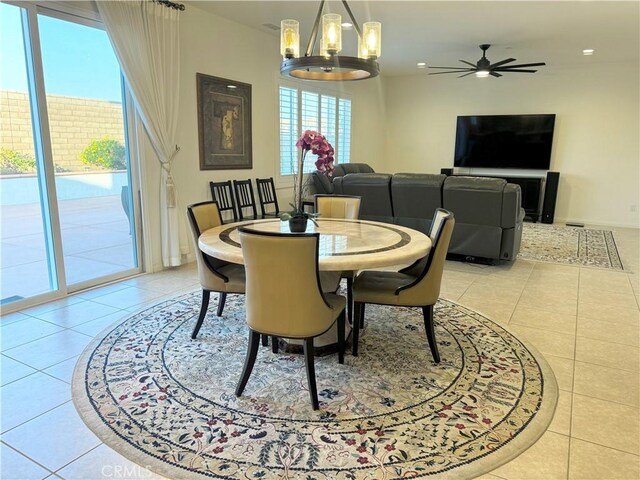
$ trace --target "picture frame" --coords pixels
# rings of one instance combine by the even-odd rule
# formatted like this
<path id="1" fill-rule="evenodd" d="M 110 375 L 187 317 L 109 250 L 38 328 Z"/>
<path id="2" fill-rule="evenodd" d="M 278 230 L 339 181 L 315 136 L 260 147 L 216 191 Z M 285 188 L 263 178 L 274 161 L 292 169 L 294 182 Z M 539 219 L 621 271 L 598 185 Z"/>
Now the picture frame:
<path id="1" fill-rule="evenodd" d="M 200 170 L 252 169 L 251 101 L 251 85 L 244 83 L 218 77 L 196 73 L 198 116 L 198 128 L 200 159 Z"/>

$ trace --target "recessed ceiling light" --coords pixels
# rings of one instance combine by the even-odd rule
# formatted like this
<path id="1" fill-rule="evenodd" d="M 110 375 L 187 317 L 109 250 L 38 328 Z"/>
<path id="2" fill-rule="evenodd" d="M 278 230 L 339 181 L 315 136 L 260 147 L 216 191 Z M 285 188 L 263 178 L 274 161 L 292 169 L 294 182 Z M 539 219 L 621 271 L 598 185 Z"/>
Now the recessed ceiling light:
<path id="1" fill-rule="evenodd" d="M 353 27 L 352 23 L 346 22 L 342 22 L 344 23 L 341 23 L 342 28 L 349 29 Z"/>
<path id="2" fill-rule="evenodd" d="M 424 62 L 418 62 L 417 65 L 418 68 L 426 68 L 426 63 Z"/>
<path id="3" fill-rule="evenodd" d="M 595 49 L 583 49 L 582 52 L 583 55 L 588 56 L 593 55 L 595 51 Z"/>
<path id="4" fill-rule="evenodd" d="M 238 87 L 234 85 L 228 85 L 227 88 L 231 89 L 235 89 Z"/>

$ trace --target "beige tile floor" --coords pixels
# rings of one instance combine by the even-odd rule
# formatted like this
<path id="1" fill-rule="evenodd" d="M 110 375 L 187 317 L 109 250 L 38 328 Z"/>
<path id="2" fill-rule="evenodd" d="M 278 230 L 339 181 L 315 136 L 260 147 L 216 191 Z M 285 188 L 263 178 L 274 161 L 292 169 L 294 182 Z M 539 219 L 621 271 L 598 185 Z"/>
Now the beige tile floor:
<path id="1" fill-rule="evenodd" d="M 556 374 L 560 390 L 559 402 L 554 420 L 540 440 L 514 460 L 481 477 L 485 479 L 640 479 L 639 412 L 640 404 L 639 375 L 640 284 L 639 231 L 629 229 L 614 229 L 626 270 L 621 272 L 531 262 L 518 260 L 511 266 L 490 267 L 451 262 L 447 263 L 442 286 L 442 296 L 484 313 L 531 343 L 543 353 Z M 141 466 L 133 464 L 103 444 L 80 420 L 71 401 L 70 384 L 72 371 L 79 354 L 97 333 L 120 318 L 160 300 L 198 287 L 195 269 L 192 265 L 152 275 L 144 275 L 6 316 L 1 319 L 1 385 L 2 414 L 0 427 L 1 479 L 40 479 L 159 478 Z"/>

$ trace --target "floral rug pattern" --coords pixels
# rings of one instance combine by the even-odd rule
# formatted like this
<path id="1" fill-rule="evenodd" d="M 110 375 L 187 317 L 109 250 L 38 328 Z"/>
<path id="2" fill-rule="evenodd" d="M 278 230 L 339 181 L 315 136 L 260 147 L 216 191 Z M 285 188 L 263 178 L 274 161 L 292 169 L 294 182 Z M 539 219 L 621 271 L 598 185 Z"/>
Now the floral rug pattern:
<path id="1" fill-rule="evenodd" d="M 521 247 L 518 257 L 524 259 L 556 263 L 622 270 L 623 267 L 612 232 L 607 230 L 599 230 L 576 227 L 524 223 Z"/>
<path id="2" fill-rule="evenodd" d="M 73 382 L 74 402 L 84 420 L 106 444 L 133 460 L 171 478 L 286 479 L 381 479 L 426 477 L 467 478 L 487 472 L 510 459 L 536 441 L 550 423 L 558 396 L 555 379 L 544 359 L 503 328 L 475 312 L 448 301 L 440 301 L 435 308 L 436 331 L 442 362 L 434 364 L 427 343 L 420 309 L 367 305 L 367 325 L 361 337 L 359 358 L 346 354 L 344 366 L 338 364 L 336 354 L 316 358 L 316 372 L 321 410 L 311 410 L 302 355 L 283 353 L 273 354 L 270 347 L 262 347 L 242 398 L 233 395 L 246 354 L 247 336 L 243 296 L 229 296 L 222 319 L 210 312 L 196 341 L 189 337 L 198 312 L 201 293 L 195 292 L 162 303 L 133 316 L 95 340 L 79 359 Z"/>

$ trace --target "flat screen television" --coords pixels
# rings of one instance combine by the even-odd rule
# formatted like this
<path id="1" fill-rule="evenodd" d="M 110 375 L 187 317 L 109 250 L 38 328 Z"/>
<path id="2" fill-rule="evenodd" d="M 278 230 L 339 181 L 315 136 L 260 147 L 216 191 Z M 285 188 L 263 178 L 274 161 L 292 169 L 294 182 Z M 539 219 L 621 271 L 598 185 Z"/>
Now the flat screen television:
<path id="1" fill-rule="evenodd" d="M 457 124 L 454 163 L 454 167 L 532 169 L 549 170 L 555 119 L 555 114 L 532 114 L 530 115 L 494 115 L 472 116 L 457 116 Z"/>

